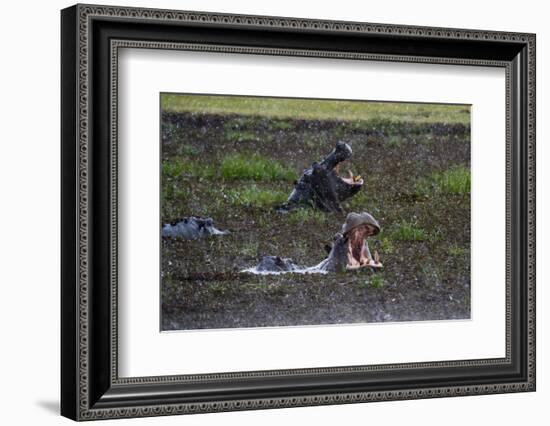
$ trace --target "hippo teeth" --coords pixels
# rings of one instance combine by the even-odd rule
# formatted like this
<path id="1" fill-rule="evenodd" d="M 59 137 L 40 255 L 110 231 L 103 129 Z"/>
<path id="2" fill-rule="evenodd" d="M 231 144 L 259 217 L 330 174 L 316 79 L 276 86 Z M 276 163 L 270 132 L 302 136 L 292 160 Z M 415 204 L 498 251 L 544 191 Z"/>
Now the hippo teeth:
<path id="1" fill-rule="evenodd" d="M 348 177 L 343 177 L 338 175 L 341 180 L 348 184 L 353 185 L 360 185 L 364 182 L 363 181 L 362 177 L 359 175 L 354 175 L 352 171 L 348 169 Z"/>

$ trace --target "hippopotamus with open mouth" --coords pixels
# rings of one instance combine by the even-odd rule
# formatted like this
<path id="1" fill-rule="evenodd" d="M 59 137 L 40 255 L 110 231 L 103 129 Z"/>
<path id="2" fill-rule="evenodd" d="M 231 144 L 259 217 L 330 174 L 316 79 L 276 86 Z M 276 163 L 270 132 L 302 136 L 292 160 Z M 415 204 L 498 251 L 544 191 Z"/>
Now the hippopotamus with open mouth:
<path id="1" fill-rule="evenodd" d="M 304 273 L 318 273 L 341 272 L 363 268 L 379 269 L 383 266 L 376 251 L 372 257 L 366 238 L 376 235 L 380 232 L 380 226 L 377 220 L 367 212 L 353 213 L 348 214 L 340 232 L 336 234 L 327 258 L 322 261 L 317 265 L 310 267 L 300 267 L 290 259 L 276 256 L 263 256 L 256 267 L 245 270 L 244 272 L 259 273 L 263 274 L 289 272 Z"/>
<path id="2" fill-rule="evenodd" d="M 339 175 L 339 167 L 340 163 L 350 158 L 352 154 L 352 149 L 348 144 L 342 141 L 338 141 L 333 151 L 324 159 L 319 163 L 315 162 L 310 168 L 306 169 L 296 184 L 286 203 L 281 207 L 284 209 L 291 209 L 303 205 L 311 205 L 321 210 L 329 212 L 342 212 L 342 208 L 340 203 L 359 192 L 364 182 L 361 176 L 354 176 L 350 170 L 347 178 Z"/>
<path id="3" fill-rule="evenodd" d="M 349 213 L 342 227 L 341 232 L 336 234 L 331 248 L 328 257 L 319 264 L 317 268 L 330 272 L 341 272 L 365 267 L 378 268 L 382 268 L 377 251 L 372 257 L 366 238 L 376 235 L 380 232 L 380 225 L 372 215 L 367 212 L 362 213 Z"/>
<path id="4" fill-rule="evenodd" d="M 206 218 L 192 216 L 190 217 L 185 217 L 163 225 L 161 232 L 161 237 L 166 237 L 179 238 L 187 240 L 194 240 L 212 235 L 224 235 L 230 232 L 229 231 L 217 229 L 214 225 L 213 219 L 208 217 Z"/>

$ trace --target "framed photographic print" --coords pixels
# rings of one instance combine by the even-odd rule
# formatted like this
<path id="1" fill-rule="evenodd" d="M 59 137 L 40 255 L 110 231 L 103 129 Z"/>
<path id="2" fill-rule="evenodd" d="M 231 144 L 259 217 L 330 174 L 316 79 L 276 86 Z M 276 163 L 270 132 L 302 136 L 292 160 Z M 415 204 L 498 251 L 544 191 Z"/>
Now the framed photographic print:
<path id="1" fill-rule="evenodd" d="M 85 420 L 514 392 L 535 391 L 535 35 L 531 34 L 84 5 L 77 5 L 61 11 L 62 89 L 62 415 L 75 420 Z"/>

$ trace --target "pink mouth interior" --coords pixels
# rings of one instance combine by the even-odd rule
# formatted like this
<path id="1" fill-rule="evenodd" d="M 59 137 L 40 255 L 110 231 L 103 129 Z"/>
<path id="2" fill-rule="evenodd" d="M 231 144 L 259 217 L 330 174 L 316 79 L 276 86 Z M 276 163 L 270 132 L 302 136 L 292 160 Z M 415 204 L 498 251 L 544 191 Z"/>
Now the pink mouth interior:
<path id="1" fill-rule="evenodd" d="M 350 238 L 348 241 L 348 266 L 355 267 L 366 264 L 369 260 L 364 251 L 365 238 L 362 236 L 357 238 Z"/>
<path id="2" fill-rule="evenodd" d="M 363 180 L 360 176 L 355 176 L 349 169 L 347 177 L 341 176 L 340 176 L 338 167 L 336 167 L 335 170 L 336 173 L 341 180 L 350 185 L 362 185 L 364 181 Z"/>

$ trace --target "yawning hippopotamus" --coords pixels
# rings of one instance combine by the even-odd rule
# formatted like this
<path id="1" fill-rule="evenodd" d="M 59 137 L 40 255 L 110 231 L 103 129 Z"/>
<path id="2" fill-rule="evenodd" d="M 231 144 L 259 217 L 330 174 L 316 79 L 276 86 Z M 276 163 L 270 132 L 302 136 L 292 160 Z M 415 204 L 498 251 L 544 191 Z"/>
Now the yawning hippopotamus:
<path id="1" fill-rule="evenodd" d="M 245 272 L 260 273 L 279 273 L 283 272 L 314 273 L 341 272 L 367 267 L 376 269 L 382 267 L 377 251 L 372 257 L 367 242 L 367 237 L 377 235 L 380 231 L 380 225 L 374 217 L 366 211 L 362 213 L 352 213 L 348 214 L 340 232 L 336 234 L 327 258 L 314 267 L 301 267 L 295 264 L 291 259 L 274 256 L 264 256 L 256 267 L 245 270 Z"/>
<path id="2" fill-rule="evenodd" d="M 337 272 L 364 267 L 378 268 L 382 267 L 377 251 L 372 257 L 368 246 L 367 237 L 377 235 L 380 231 L 380 225 L 372 215 L 367 212 L 361 213 L 349 213 L 343 226 L 341 232 L 335 235 L 332 247 L 327 258 L 316 267 L 329 272 Z"/>
<path id="3" fill-rule="evenodd" d="M 218 229 L 214 226 L 212 218 L 204 218 L 192 216 L 179 219 L 168 224 L 163 225 L 161 235 L 163 237 L 181 238 L 187 240 L 193 240 L 212 235 L 224 235 L 228 233 L 228 231 L 223 231 Z"/>
<path id="4" fill-rule="evenodd" d="M 363 179 L 359 176 L 354 176 L 350 170 L 348 177 L 341 177 L 338 173 L 339 164 L 352 156 L 352 148 L 346 143 L 342 141 L 338 141 L 333 151 L 323 160 L 319 163 L 315 162 L 310 168 L 306 169 L 301 177 L 296 183 L 294 188 L 283 208 L 289 209 L 303 205 L 310 205 L 327 212 L 341 212 L 342 210 L 340 203 L 359 192 L 363 184 Z"/>

